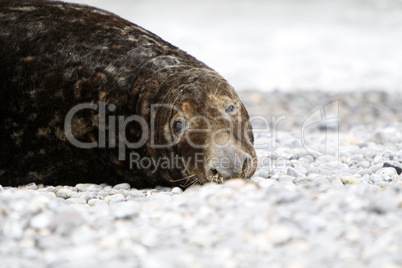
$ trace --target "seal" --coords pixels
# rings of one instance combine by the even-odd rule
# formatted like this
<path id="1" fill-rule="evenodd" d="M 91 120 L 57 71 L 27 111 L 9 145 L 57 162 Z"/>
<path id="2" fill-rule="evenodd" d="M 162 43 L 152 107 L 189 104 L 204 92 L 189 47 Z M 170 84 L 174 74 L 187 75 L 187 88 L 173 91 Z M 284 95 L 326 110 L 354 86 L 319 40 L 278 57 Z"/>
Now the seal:
<path id="1" fill-rule="evenodd" d="M 0 172 L 0 184 L 14 186 L 30 183 L 53 185 L 73 185 L 84 182 L 114 184 L 128 181 L 132 187 L 177 186 L 185 188 L 191 185 L 225 181 L 232 178 L 249 178 L 256 170 L 256 155 L 253 146 L 253 135 L 248 114 L 237 94 L 227 81 L 211 68 L 152 33 L 107 11 L 88 6 L 61 2 L 34 0 L 23 1 L 1 0 L 0 5 Z"/>

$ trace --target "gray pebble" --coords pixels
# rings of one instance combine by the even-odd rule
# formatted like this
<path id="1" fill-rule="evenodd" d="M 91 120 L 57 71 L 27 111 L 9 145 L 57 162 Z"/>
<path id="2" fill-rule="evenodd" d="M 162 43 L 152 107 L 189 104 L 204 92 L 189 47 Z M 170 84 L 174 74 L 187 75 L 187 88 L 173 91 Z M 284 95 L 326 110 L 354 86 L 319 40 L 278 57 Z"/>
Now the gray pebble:
<path id="1" fill-rule="evenodd" d="M 306 177 L 298 177 L 293 180 L 293 183 L 297 185 L 301 184 L 316 185 L 328 184 L 330 183 L 326 176 L 321 175 L 311 174 L 315 176 L 312 176 L 310 175 Z"/>
<path id="2" fill-rule="evenodd" d="M 258 173 L 259 178 L 260 177 L 267 178 L 269 177 L 269 172 L 265 170 L 260 170 Z"/>
<path id="3" fill-rule="evenodd" d="M 295 177 L 304 176 L 305 174 L 301 172 L 300 171 L 295 169 L 296 168 L 289 167 L 287 170 L 287 175 Z"/>
<path id="4" fill-rule="evenodd" d="M 370 166 L 371 165 L 370 162 L 365 160 L 366 161 L 363 161 L 359 162 L 357 166 L 361 168 L 368 169 Z"/>
<path id="5" fill-rule="evenodd" d="M 90 183 L 79 183 L 81 184 L 77 184 L 75 187 L 78 191 L 85 192 L 97 192 L 103 189 L 103 187 L 99 185 Z"/>
<path id="6" fill-rule="evenodd" d="M 383 163 L 378 163 L 380 164 L 376 164 L 370 167 L 370 168 L 372 172 L 372 173 L 376 173 L 377 171 L 383 167 Z"/>
<path id="7" fill-rule="evenodd" d="M 71 208 L 71 209 L 64 208 L 61 210 L 57 211 L 57 213 L 53 219 L 49 227 L 57 233 L 63 235 L 70 235 L 73 230 L 85 222 L 82 216 L 75 209 Z"/>
<path id="8" fill-rule="evenodd" d="M 110 205 L 111 205 L 124 201 L 124 196 L 121 194 L 113 194 L 115 195 L 111 195 L 105 196 L 104 201 L 108 203 Z"/>
<path id="9" fill-rule="evenodd" d="M 299 158 L 299 161 L 302 162 L 306 163 L 307 164 L 313 163 L 315 160 L 313 156 L 309 155 L 305 155 L 305 156 Z"/>
<path id="10" fill-rule="evenodd" d="M 295 176 L 294 176 L 283 175 L 279 177 L 278 180 L 280 182 L 293 182 L 295 178 Z M 301 175 L 302 177 L 306 177 L 302 174 Z"/>
<path id="11" fill-rule="evenodd" d="M 103 187 L 99 185 L 93 184 L 87 186 L 85 191 L 88 192 L 98 192 L 104 189 L 103 188 Z"/>
<path id="12" fill-rule="evenodd" d="M 167 192 L 171 192 L 172 188 L 170 187 L 156 186 L 155 189 L 157 191 Z"/>
<path id="13" fill-rule="evenodd" d="M 383 181 L 383 177 L 381 175 L 375 174 L 371 174 L 370 177 L 370 181 L 376 184 L 378 184 Z"/>
<path id="14" fill-rule="evenodd" d="M 145 197 L 145 195 L 142 191 L 135 189 L 131 189 L 129 192 L 130 196 L 134 197 L 135 198 Z"/>
<path id="15" fill-rule="evenodd" d="M 313 167 L 309 169 L 308 168 L 306 175 L 315 174 L 325 175 L 328 176 L 332 175 L 332 174 L 328 169 L 322 168 Z"/>
<path id="16" fill-rule="evenodd" d="M 350 159 L 353 161 L 360 162 L 364 161 L 363 155 L 361 154 L 356 154 Z"/>
<path id="17" fill-rule="evenodd" d="M 377 155 L 377 156 L 374 157 L 373 162 L 375 164 L 383 164 L 384 160 L 382 157 Z"/>
<path id="18" fill-rule="evenodd" d="M 373 173 L 371 169 L 365 168 L 367 169 L 362 169 L 357 171 L 357 175 L 358 174 L 362 176 L 366 174 L 370 175 L 371 174 Z"/>
<path id="19" fill-rule="evenodd" d="M 331 163 L 336 162 L 334 163 L 338 162 L 338 157 L 331 155 L 323 155 L 318 157 L 317 156 L 316 162 L 320 164 L 325 163 Z"/>
<path id="20" fill-rule="evenodd" d="M 369 159 L 374 159 L 377 154 L 377 152 L 371 149 L 367 149 L 363 151 L 364 153 L 364 158 Z"/>
<path id="21" fill-rule="evenodd" d="M 126 183 L 120 183 L 122 184 L 118 184 L 113 187 L 113 189 L 118 190 L 129 190 L 131 188 L 130 184 Z"/>

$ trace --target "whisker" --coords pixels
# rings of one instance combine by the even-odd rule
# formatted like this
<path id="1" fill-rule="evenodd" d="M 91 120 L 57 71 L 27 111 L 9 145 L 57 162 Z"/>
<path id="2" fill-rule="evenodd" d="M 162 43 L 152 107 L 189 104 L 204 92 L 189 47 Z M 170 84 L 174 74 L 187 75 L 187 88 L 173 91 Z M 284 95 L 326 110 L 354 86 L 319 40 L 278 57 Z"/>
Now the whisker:
<path id="1" fill-rule="evenodd" d="M 193 177 L 196 176 L 195 174 L 193 175 L 187 176 L 183 178 L 177 179 L 169 179 L 170 182 L 178 182 L 184 180 L 188 180 L 188 179 Z"/>
<path id="2" fill-rule="evenodd" d="M 197 179 L 193 180 L 192 182 L 190 181 L 186 184 L 183 186 L 181 187 L 187 188 L 195 185 L 199 183 L 198 176 Z"/>

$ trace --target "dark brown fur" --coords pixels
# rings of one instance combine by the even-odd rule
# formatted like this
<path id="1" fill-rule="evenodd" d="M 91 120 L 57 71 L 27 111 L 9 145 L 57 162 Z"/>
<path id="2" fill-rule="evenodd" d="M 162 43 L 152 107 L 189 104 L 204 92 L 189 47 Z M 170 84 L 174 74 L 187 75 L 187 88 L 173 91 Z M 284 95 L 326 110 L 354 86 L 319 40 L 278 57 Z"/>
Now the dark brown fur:
<path id="1" fill-rule="evenodd" d="M 0 184 L 14 186 L 33 182 L 47 184 L 75 184 L 80 182 L 109 183 L 129 182 L 133 187 L 151 187 L 156 185 L 183 186 L 210 181 L 223 181 L 213 179 L 206 169 L 195 165 L 184 167 L 183 161 L 194 156 L 198 152 L 209 158 L 234 151 L 245 155 L 243 171 L 232 176 L 250 177 L 256 168 L 249 161 L 255 157 L 251 129 L 228 136 L 224 130 L 216 139 L 229 141 L 229 149 L 219 151 L 212 145 L 202 149 L 193 148 L 183 137 L 185 132 L 198 144 L 209 144 L 210 133 L 189 133 L 190 129 L 207 129 L 204 120 L 195 120 L 178 138 L 171 133 L 171 122 L 180 115 L 173 110 L 159 109 L 152 113 L 151 104 L 172 104 L 179 108 L 188 120 L 197 115 L 204 115 L 213 122 L 209 132 L 225 128 L 248 128 L 248 117 L 247 112 L 233 89 L 221 76 L 201 62 L 142 28 L 105 11 L 82 5 L 45 1 L 0 1 Z M 121 116 L 140 115 L 148 123 L 155 121 L 154 140 L 161 144 L 177 141 L 170 148 L 156 149 L 148 144 L 136 149 L 126 149 L 127 159 L 130 152 L 135 152 L 143 157 L 180 156 L 179 167 L 160 169 L 155 172 L 149 169 L 130 169 L 128 159 L 121 162 L 118 158 L 118 148 L 112 146 L 118 137 L 112 141 L 106 140 L 106 148 L 81 149 L 74 146 L 67 140 L 64 123 L 68 111 L 77 104 L 86 103 L 98 104 L 102 102 L 116 105 L 116 111 L 107 111 L 107 116 Z M 83 142 L 99 142 L 99 124 L 98 111 L 88 109 L 78 112 L 72 121 L 72 130 L 74 137 Z M 136 123 L 127 124 L 126 135 L 129 141 L 137 141 L 143 132 Z M 234 105 L 236 110 L 233 114 L 224 113 L 227 105 Z M 106 136 L 111 128 L 106 121 Z"/>

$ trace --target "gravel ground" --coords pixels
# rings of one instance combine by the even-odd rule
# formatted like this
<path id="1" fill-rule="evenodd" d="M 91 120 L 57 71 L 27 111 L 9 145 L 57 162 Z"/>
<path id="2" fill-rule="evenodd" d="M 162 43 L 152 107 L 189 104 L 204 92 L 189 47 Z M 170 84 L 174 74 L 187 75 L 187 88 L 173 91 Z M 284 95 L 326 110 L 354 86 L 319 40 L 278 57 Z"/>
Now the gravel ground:
<path id="1" fill-rule="evenodd" d="M 247 267 L 287 267 L 291 268 L 330 267 L 376 267 L 389 268 L 402 267 L 402 111 L 400 94 L 368 92 L 338 94 L 321 92 L 265 93 L 249 91 L 240 93 L 251 115 L 259 115 L 269 119 L 269 131 L 260 128 L 264 123 L 260 116 L 254 121 L 257 153 L 260 161 L 258 170 L 250 181 L 232 180 L 220 185 L 212 184 L 191 187 L 184 192 L 178 188 L 132 189 L 128 184 L 110 185 L 79 184 L 74 187 L 60 186 L 27 185 L 18 188 L 0 187 L 0 267 Z"/>

